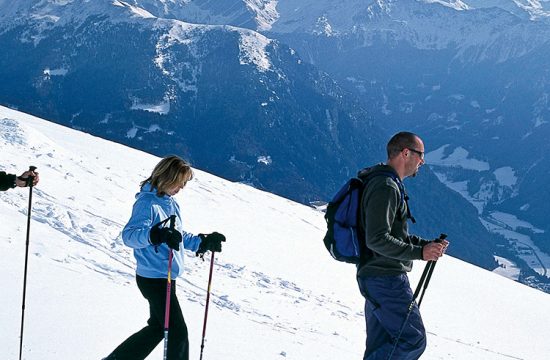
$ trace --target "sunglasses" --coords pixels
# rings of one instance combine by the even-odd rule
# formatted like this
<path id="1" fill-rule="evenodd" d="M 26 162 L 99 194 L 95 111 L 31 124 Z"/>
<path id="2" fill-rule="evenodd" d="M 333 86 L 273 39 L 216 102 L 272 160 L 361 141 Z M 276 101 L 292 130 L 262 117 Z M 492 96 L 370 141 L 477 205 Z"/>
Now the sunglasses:
<path id="1" fill-rule="evenodd" d="M 424 152 L 419 151 L 415 149 L 409 148 L 408 148 L 411 152 L 416 153 L 420 158 L 421 159 L 423 160 L 424 158 Z"/>

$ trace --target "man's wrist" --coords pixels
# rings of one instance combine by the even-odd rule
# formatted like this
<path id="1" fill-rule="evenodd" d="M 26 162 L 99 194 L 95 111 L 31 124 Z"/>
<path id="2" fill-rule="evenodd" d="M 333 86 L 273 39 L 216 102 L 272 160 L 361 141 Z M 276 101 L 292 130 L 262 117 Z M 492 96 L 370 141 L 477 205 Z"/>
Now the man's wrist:
<path id="1" fill-rule="evenodd" d="M 15 188 L 17 185 L 17 176 L 14 174 L 8 174 L 8 178 L 10 179 L 11 183 L 11 188 Z"/>

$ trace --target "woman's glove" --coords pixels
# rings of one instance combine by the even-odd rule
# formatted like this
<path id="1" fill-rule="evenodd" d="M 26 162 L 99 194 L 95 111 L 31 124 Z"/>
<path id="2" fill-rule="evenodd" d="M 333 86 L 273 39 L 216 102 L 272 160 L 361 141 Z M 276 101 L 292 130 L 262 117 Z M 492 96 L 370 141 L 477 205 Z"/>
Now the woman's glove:
<path id="1" fill-rule="evenodd" d="M 224 235 L 217 232 L 214 232 L 210 234 L 200 234 L 198 235 L 202 240 L 199 246 L 199 248 L 196 254 L 198 256 L 203 255 L 206 251 L 221 252 L 222 248 L 221 243 L 226 241 L 226 237 Z"/>
<path id="2" fill-rule="evenodd" d="M 165 227 L 159 227 L 164 223 L 162 222 L 155 225 L 151 228 L 150 235 L 150 243 L 155 246 L 165 243 L 173 250 L 179 251 L 182 240 L 182 234 L 178 230 Z"/>

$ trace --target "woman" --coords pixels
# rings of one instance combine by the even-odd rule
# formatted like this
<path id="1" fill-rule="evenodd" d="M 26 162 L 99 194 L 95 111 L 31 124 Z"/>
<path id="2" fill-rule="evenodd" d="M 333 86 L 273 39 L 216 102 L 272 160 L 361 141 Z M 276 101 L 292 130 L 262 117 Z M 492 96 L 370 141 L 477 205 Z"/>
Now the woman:
<path id="1" fill-rule="evenodd" d="M 164 319 L 166 296 L 169 252 L 173 250 L 172 277 L 175 278 L 183 272 L 184 253 L 180 249 L 180 244 L 183 240 L 183 248 L 202 254 L 209 250 L 221 252 L 221 243 L 226 238 L 220 233 L 194 235 L 183 231 L 179 205 L 173 197 L 194 177 L 190 165 L 177 156 L 168 156 L 157 164 L 150 177 L 141 183 L 141 191 L 137 194 L 131 217 L 121 233 L 124 244 L 134 249 L 134 255 L 137 262 L 136 279 L 139 290 L 149 303 L 150 315 L 147 326 L 131 336 L 115 349 L 105 360 L 144 360 L 163 338 Z M 189 360 L 188 333 L 181 309 L 175 293 L 176 282 L 172 280 L 170 299 L 168 354 L 168 360 Z M 175 215 L 175 225 L 172 229 L 168 220 L 171 215 Z"/>

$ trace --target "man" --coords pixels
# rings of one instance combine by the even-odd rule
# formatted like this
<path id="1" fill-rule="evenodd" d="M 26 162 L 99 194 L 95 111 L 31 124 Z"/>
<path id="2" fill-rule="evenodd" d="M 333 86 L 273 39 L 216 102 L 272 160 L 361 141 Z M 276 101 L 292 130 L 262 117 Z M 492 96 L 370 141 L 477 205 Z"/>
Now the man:
<path id="1" fill-rule="evenodd" d="M 26 171 L 18 177 L 14 174 L 7 174 L 6 172 L 0 171 L 0 191 L 5 191 L 11 188 L 20 187 L 27 187 L 27 180 L 29 176 L 34 176 L 33 182 L 33 186 L 37 185 L 39 181 L 39 176 L 37 172 L 31 171 Z"/>
<path id="2" fill-rule="evenodd" d="M 365 313 L 367 329 L 366 348 L 363 359 L 368 360 L 388 359 L 393 349 L 400 330 L 404 323 L 413 299 L 413 294 L 406 273 L 412 269 L 412 260 L 434 261 L 443 255 L 448 245 L 446 239 L 436 242 L 423 239 L 417 236 L 408 234 L 407 218 L 411 218 L 404 187 L 401 181 L 407 177 L 414 177 L 424 162 L 424 144 L 418 136 L 409 132 L 400 132 L 392 137 L 387 145 L 387 163 L 361 170 L 358 177 L 365 178 L 381 170 L 386 175 L 369 177 L 369 181 L 362 198 L 361 209 L 361 219 L 365 235 L 366 248 L 362 253 L 357 275 L 360 290 L 365 299 Z M 426 348 L 426 334 L 418 308 L 415 304 L 405 325 L 391 358 L 395 360 L 411 360 L 418 359 Z"/>

